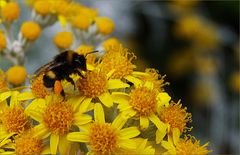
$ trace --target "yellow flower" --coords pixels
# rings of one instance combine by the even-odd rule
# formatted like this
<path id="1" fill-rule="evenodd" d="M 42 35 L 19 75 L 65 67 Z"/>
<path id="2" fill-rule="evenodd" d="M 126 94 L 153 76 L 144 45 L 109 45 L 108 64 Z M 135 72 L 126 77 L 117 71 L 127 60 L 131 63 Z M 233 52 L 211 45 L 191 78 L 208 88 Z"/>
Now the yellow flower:
<path id="1" fill-rule="evenodd" d="M 87 30 L 92 23 L 93 23 L 93 19 L 92 18 L 88 16 L 83 14 L 79 14 L 79 15 L 73 17 L 72 21 L 71 21 L 73 26 L 82 30 Z"/>
<path id="2" fill-rule="evenodd" d="M 24 83 L 27 76 L 27 74 L 26 69 L 22 66 L 12 66 L 14 67 L 10 67 L 6 73 L 7 81 L 12 84 L 17 85 L 23 84 Z"/>
<path id="3" fill-rule="evenodd" d="M 134 54 L 133 53 L 128 51 L 128 49 L 124 48 L 121 46 L 118 48 L 111 48 L 111 50 L 107 51 L 107 53 L 102 57 L 101 62 L 99 65 L 99 66 L 103 72 L 109 72 L 114 69 L 115 70 L 111 78 L 115 79 L 119 79 L 126 78 L 127 80 L 131 78 L 131 76 L 130 76 L 133 72 L 133 70 L 136 66 L 132 64 L 131 60 L 132 61 L 135 57 L 136 58 Z"/>
<path id="4" fill-rule="evenodd" d="M 106 51 L 108 51 L 115 48 L 119 48 L 121 44 L 120 43 L 118 39 L 116 38 L 110 38 L 106 40 L 102 43 L 102 45 Z"/>
<path id="5" fill-rule="evenodd" d="M 3 32 L 0 30 L 0 52 L 4 49 L 5 49 L 7 45 L 6 38 Z"/>
<path id="6" fill-rule="evenodd" d="M 1 125 L 0 123 L 0 128 L 3 129 L 3 133 L 0 134 L 6 135 L 10 133 L 21 133 L 26 130 L 30 128 L 30 122 L 28 117 L 26 114 L 26 112 L 22 106 L 20 101 L 18 99 L 19 92 L 15 91 L 6 91 L 8 92 L 1 93 L 0 96 L 0 103 L 2 103 L 3 104 L 1 109 L 0 110 L 0 119 Z M 10 97 L 11 95 L 10 104 L 8 107 L 7 102 L 4 102 L 6 99 Z"/>
<path id="7" fill-rule="evenodd" d="M 40 36 L 41 30 L 40 26 L 36 23 L 32 21 L 26 21 L 28 22 L 24 22 L 22 25 L 20 30 L 22 35 L 23 35 L 23 37 L 30 41 L 34 41 L 35 40 Z"/>
<path id="8" fill-rule="evenodd" d="M 0 69 L 0 93 L 4 91 L 8 90 L 8 84 L 7 86 L 6 76 L 4 72 Z"/>
<path id="9" fill-rule="evenodd" d="M 74 39 L 72 33 L 70 32 L 59 32 L 54 38 L 53 40 L 55 44 L 58 48 L 65 49 L 71 48 L 70 47 L 72 44 Z"/>
<path id="10" fill-rule="evenodd" d="M 88 55 L 86 56 L 87 62 L 87 64 L 94 65 L 96 61 L 96 56 L 93 54 L 87 54 L 93 51 L 94 49 L 94 47 L 93 46 L 85 45 L 81 45 L 81 47 L 80 45 L 76 51 L 78 54 L 83 55 Z"/>
<path id="11" fill-rule="evenodd" d="M 173 129 L 176 128 L 182 133 L 183 132 L 187 129 L 190 129 L 186 127 L 187 123 L 192 121 L 191 117 L 191 113 L 186 112 L 187 108 L 182 108 L 182 104 L 179 103 L 181 102 L 175 103 L 173 102 L 169 105 L 165 107 L 161 107 L 159 112 L 160 118 L 163 122 L 167 124 L 169 128 L 168 128 L 171 133 Z"/>
<path id="12" fill-rule="evenodd" d="M 98 98 L 105 106 L 110 107 L 113 105 L 113 100 L 109 90 L 116 89 L 125 88 L 130 86 L 118 79 L 109 79 L 112 74 L 112 71 L 107 74 L 104 73 L 100 70 L 94 69 L 96 70 L 88 71 L 87 71 L 84 78 L 81 78 L 81 77 L 78 79 L 76 84 L 80 92 L 84 97 L 83 105 L 84 104 L 89 105 L 93 99 L 97 99 Z"/>
<path id="13" fill-rule="evenodd" d="M 153 89 L 153 85 L 148 82 L 143 85 L 135 88 L 131 90 L 130 94 L 125 93 L 121 92 L 113 92 L 114 102 L 119 104 L 118 107 L 122 115 L 128 118 L 132 118 L 140 121 L 140 126 L 143 130 L 149 127 L 149 119 L 162 133 L 166 134 L 167 125 L 161 121 L 157 114 L 157 109 L 161 106 L 169 102 L 170 98 L 167 93 L 159 93 L 157 90 Z"/>
<path id="14" fill-rule="evenodd" d="M 4 6 L 3 7 L 1 10 L 1 13 L 4 20 L 8 22 L 11 22 L 17 19 L 18 19 L 20 11 L 18 4 L 14 2 L 10 2 L 8 3 Z"/>
<path id="15" fill-rule="evenodd" d="M 18 155 L 30 155 L 37 154 L 35 155 L 46 154 L 50 154 L 50 150 L 49 148 L 44 146 L 44 140 L 40 138 L 33 135 L 35 135 L 32 130 L 28 131 L 27 131 L 18 137 L 16 138 L 15 142 L 16 146 L 15 153 Z"/>
<path id="16" fill-rule="evenodd" d="M 205 155 L 211 152 L 211 151 L 207 149 L 207 147 L 209 144 L 207 143 L 201 146 L 200 144 L 200 140 L 198 140 L 195 138 L 191 136 L 189 137 L 185 137 L 184 139 L 180 138 L 180 132 L 177 128 L 174 132 L 174 133 L 173 137 L 169 136 L 168 141 L 163 141 L 161 142 L 161 146 L 162 146 L 168 151 L 164 152 L 164 154 L 179 155 L 188 155 L 192 154 L 197 155 Z"/>
<path id="17" fill-rule="evenodd" d="M 92 121 L 92 117 L 84 113 L 89 110 L 90 105 L 86 107 L 82 104 L 80 105 L 83 99 L 83 97 L 78 96 L 70 98 L 67 100 L 63 100 L 60 96 L 52 95 L 47 97 L 44 99 L 40 99 L 32 101 L 26 108 L 26 113 L 35 120 L 39 122 L 39 125 L 35 126 L 33 129 L 36 134 L 35 136 L 38 136 L 42 138 L 50 137 L 50 146 L 51 154 L 56 154 L 58 151 L 61 154 L 66 154 L 66 150 L 70 147 L 70 143 L 66 139 L 66 134 L 70 131 L 73 126 L 77 126 L 80 128 L 85 125 Z"/>
<path id="18" fill-rule="evenodd" d="M 51 6 L 49 5 L 52 4 L 48 1 L 39 0 L 41 1 L 36 1 L 34 4 L 34 8 L 36 12 L 37 13 L 44 16 L 50 13 L 51 10 L 50 9 Z"/>
<path id="19" fill-rule="evenodd" d="M 103 35 L 110 35 L 108 34 L 112 33 L 115 28 L 115 24 L 114 23 L 110 18 L 106 17 L 96 17 L 95 20 L 96 25 L 99 33 Z"/>
<path id="20" fill-rule="evenodd" d="M 88 147 L 90 148 L 90 152 L 88 153 L 99 154 L 116 154 L 126 149 L 136 149 L 136 143 L 134 139 L 131 139 L 139 135 L 140 133 L 137 128 L 138 127 L 134 127 L 122 128 L 127 120 L 123 118 L 119 115 L 114 119 L 112 123 L 109 123 L 105 122 L 105 117 L 103 109 L 101 104 L 100 103 L 96 103 L 94 109 L 94 119 L 95 121 L 87 128 L 82 132 L 73 132 L 68 134 L 67 137 L 68 140 L 78 142 L 83 142 L 87 143 Z"/>

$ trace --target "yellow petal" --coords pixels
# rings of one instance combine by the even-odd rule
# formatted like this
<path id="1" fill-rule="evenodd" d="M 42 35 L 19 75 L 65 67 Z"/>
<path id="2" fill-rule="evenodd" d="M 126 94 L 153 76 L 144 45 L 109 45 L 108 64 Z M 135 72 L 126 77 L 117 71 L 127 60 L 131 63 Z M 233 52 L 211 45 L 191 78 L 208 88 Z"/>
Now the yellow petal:
<path id="1" fill-rule="evenodd" d="M 132 75 L 139 77 L 144 76 L 148 76 L 150 75 L 144 72 L 134 71 L 133 73 L 132 71 Z"/>
<path id="2" fill-rule="evenodd" d="M 166 141 L 162 141 L 161 144 L 161 146 L 168 150 L 175 150 L 175 149 L 174 145 L 170 142 Z"/>
<path id="3" fill-rule="evenodd" d="M 142 149 L 143 151 L 147 143 L 147 139 L 144 139 L 138 144 L 137 149 L 142 151 Z"/>
<path id="4" fill-rule="evenodd" d="M 160 130 L 158 129 L 156 132 L 156 144 L 158 144 L 162 141 L 166 134 L 166 131 Z"/>
<path id="5" fill-rule="evenodd" d="M 50 147 L 45 147 L 41 153 L 41 155 L 50 154 L 51 154 L 51 152 Z"/>
<path id="6" fill-rule="evenodd" d="M 79 112 L 82 113 L 86 112 L 90 103 L 92 99 L 93 98 L 85 98 L 81 104 L 79 108 Z"/>
<path id="7" fill-rule="evenodd" d="M 57 152 L 57 150 L 59 142 L 59 135 L 55 134 L 51 134 L 50 139 L 50 146 L 51 154 L 55 155 Z"/>
<path id="8" fill-rule="evenodd" d="M 130 98 L 129 95 L 129 94 L 121 92 L 113 92 L 112 94 L 113 102 L 118 103 L 128 103 Z"/>
<path id="9" fill-rule="evenodd" d="M 149 125 L 149 121 L 147 117 L 140 116 L 140 124 L 141 128 L 145 129 L 148 128 Z"/>
<path id="10" fill-rule="evenodd" d="M 119 79 L 110 79 L 107 84 L 108 89 L 113 89 L 126 88 L 130 86 L 128 84 L 123 82 Z"/>
<path id="11" fill-rule="evenodd" d="M 19 92 L 15 91 L 13 91 L 11 95 L 10 103 L 10 107 L 19 106 L 19 102 L 17 97 L 18 97 Z"/>
<path id="12" fill-rule="evenodd" d="M 9 97 L 11 96 L 12 92 L 10 91 L 6 91 L 8 92 L 4 92 L 0 94 L 0 102 L 4 101 L 5 100 Z"/>
<path id="13" fill-rule="evenodd" d="M 113 69 L 107 73 L 107 79 L 109 79 L 115 71 L 115 69 Z"/>
<path id="14" fill-rule="evenodd" d="M 135 137 L 139 135 L 140 133 L 140 132 L 137 127 L 127 127 L 129 128 L 125 128 L 121 130 L 120 130 L 119 134 L 120 132 L 120 139 L 127 139 Z"/>
<path id="15" fill-rule="evenodd" d="M 100 95 L 99 98 L 99 99 L 105 106 L 110 107 L 113 105 L 113 101 L 111 96 L 109 92 L 107 92 L 105 93 Z"/>
<path id="16" fill-rule="evenodd" d="M 78 107 L 79 107 L 81 103 L 84 99 L 84 96 L 73 96 L 75 97 L 71 97 L 67 102 L 71 104 L 73 108 L 73 111 L 76 111 Z"/>
<path id="17" fill-rule="evenodd" d="M 178 128 L 174 128 L 173 131 L 173 143 L 176 145 L 178 143 L 180 135 L 180 130 Z"/>
<path id="18" fill-rule="evenodd" d="M 124 119 L 121 115 L 118 115 L 114 120 L 112 123 L 112 126 L 117 129 L 120 130 L 125 124 L 127 120 L 128 119 Z"/>
<path id="19" fill-rule="evenodd" d="M 34 137 L 39 137 L 43 139 L 48 137 L 51 133 L 50 132 L 43 124 L 40 124 L 36 126 L 33 128 L 34 133 Z"/>
<path id="20" fill-rule="evenodd" d="M 125 140 L 119 140 L 119 146 L 124 149 L 136 149 L 136 142 L 132 139 L 125 139 L 127 140 L 123 139 Z"/>
<path id="21" fill-rule="evenodd" d="M 96 103 L 94 109 L 94 118 L 95 122 L 101 123 L 105 123 L 105 117 L 102 105 L 100 103 Z"/>
<path id="22" fill-rule="evenodd" d="M 171 101 L 171 97 L 167 94 L 169 93 L 162 92 L 164 93 L 159 93 L 157 97 L 158 103 L 159 101 L 158 107 L 159 109 L 159 106 L 164 106 L 162 105 L 168 106 L 169 104 L 170 99 Z"/>
<path id="23" fill-rule="evenodd" d="M 67 155 L 70 148 L 72 142 L 71 142 L 67 140 L 67 135 L 64 135 L 60 136 L 59 140 L 59 144 L 58 148 L 59 150 L 59 154 L 63 155 Z"/>
<path id="24" fill-rule="evenodd" d="M 39 111 L 32 110 L 30 111 L 29 111 L 25 114 L 29 116 L 30 116 L 30 117 L 38 122 L 42 122 L 43 120 L 43 118 L 42 113 L 37 112 Z"/>
<path id="25" fill-rule="evenodd" d="M 154 84 L 151 82 L 148 81 L 144 83 L 144 87 L 148 88 L 149 89 L 153 89 L 154 88 Z"/>
<path id="26" fill-rule="evenodd" d="M 124 78 L 135 85 L 137 87 L 141 85 L 142 85 L 143 82 L 141 80 L 130 75 L 126 76 Z"/>
<path id="27" fill-rule="evenodd" d="M 78 127 L 82 125 L 86 124 L 92 121 L 92 117 L 89 115 L 80 113 L 76 113 L 75 115 L 74 113 L 74 124 L 78 126 Z"/>
<path id="28" fill-rule="evenodd" d="M 34 94 L 31 92 L 22 92 L 24 93 L 20 93 L 18 96 L 18 100 L 22 101 L 23 100 L 30 100 L 35 98 Z"/>
<path id="29" fill-rule="evenodd" d="M 67 135 L 67 139 L 70 141 L 81 142 L 85 142 L 83 143 L 88 142 L 89 142 L 89 135 L 85 132 L 72 132 Z"/>
<path id="30" fill-rule="evenodd" d="M 159 130 L 166 131 L 167 127 L 167 125 L 166 125 L 161 121 L 160 120 L 154 113 L 153 115 L 149 116 L 149 119 L 154 123 L 152 124 L 156 124 L 155 125 Z"/>
<path id="31" fill-rule="evenodd" d="M 118 105 L 118 109 L 121 111 L 125 111 L 131 109 L 132 107 L 133 106 L 129 105 L 129 103 L 122 103 Z"/>
<path id="32" fill-rule="evenodd" d="M 95 67 L 93 65 L 89 64 L 87 64 L 87 70 L 90 70 L 91 71 L 95 69 Z"/>

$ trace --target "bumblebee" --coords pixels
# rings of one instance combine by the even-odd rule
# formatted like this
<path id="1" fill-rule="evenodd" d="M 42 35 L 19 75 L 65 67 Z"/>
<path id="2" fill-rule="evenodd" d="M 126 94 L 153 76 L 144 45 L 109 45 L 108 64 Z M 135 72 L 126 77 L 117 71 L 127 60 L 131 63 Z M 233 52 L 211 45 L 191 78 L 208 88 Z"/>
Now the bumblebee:
<path id="1" fill-rule="evenodd" d="M 73 80 L 70 76 L 72 74 L 78 74 L 78 75 L 83 77 L 81 71 L 85 71 L 87 70 L 86 65 L 86 58 L 84 55 L 80 55 L 72 50 L 68 50 L 61 53 L 54 57 L 54 59 L 48 63 L 44 65 L 35 72 L 35 75 L 38 76 L 42 74 L 43 74 L 43 83 L 46 88 L 52 88 L 56 94 L 60 94 L 65 97 L 65 94 L 63 89 L 61 85 L 61 80 L 66 80 L 71 83 L 74 87 L 75 89 L 75 84 Z M 94 51 L 87 54 L 98 52 L 99 51 Z"/>

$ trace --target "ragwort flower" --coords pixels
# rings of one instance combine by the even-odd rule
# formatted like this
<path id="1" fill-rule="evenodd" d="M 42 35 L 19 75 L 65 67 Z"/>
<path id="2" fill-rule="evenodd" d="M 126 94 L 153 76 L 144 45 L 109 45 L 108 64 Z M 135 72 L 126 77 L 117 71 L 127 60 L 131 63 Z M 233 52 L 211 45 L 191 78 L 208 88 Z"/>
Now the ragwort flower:
<path id="1" fill-rule="evenodd" d="M 176 133 L 172 136 L 174 137 L 169 136 L 168 141 L 163 141 L 161 142 L 161 146 L 162 146 L 168 151 L 164 152 L 164 154 L 179 155 L 187 155 L 191 154 L 198 155 L 205 155 L 211 152 L 211 151 L 207 149 L 208 143 L 205 144 L 201 146 L 200 144 L 200 140 L 198 140 L 195 138 L 191 136 L 187 137 L 187 136 L 184 138 L 180 138 L 180 132 L 178 129 L 174 129 L 177 130 L 172 133 Z"/>
<path id="2" fill-rule="evenodd" d="M 90 153 L 97 154 L 116 154 L 126 149 L 136 149 L 136 143 L 134 139 L 131 139 L 139 135 L 140 133 L 137 128 L 138 127 L 134 127 L 122 128 L 126 121 L 126 120 L 121 117 L 121 115 L 117 116 L 113 122 L 109 123 L 105 122 L 105 117 L 103 109 L 101 104 L 97 103 L 96 105 L 95 103 L 94 114 L 94 120 L 95 120 L 87 129 L 82 132 L 73 132 L 68 134 L 67 139 L 71 141 L 82 142 L 86 142 L 90 150 L 89 154 Z"/>
<path id="3" fill-rule="evenodd" d="M 140 120 L 140 125 L 142 129 L 148 128 L 149 124 L 149 120 L 160 130 L 164 133 L 166 134 L 166 131 L 167 127 L 160 119 L 157 114 L 157 109 L 161 106 L 169 102 L 170 99 L 167 93 L 160 93 L 155 89 L 153 89 L 153 84 L 149 83 L 151 82 L 147 82 L 143 85 L 135 88 L 131 90 L 129 94 L 121 92 L 114 92 L 113 94 L 114 98 L 114 102 L 119 103 L 118 107 L 121 113 L 128 118 L 134 117 L 132 118 L 139 120 Z"/>
<path id="4" fill-rule="evenodd" d="M 113 72 L 113 70 L 107 74 L 103 73 L 102 70 L 94 69 L 96 70 L 89 71 L 88 70 L 82 79 L 81 77 L 77 80 L 76 84 L 80 92 L 84 97 L 83 105 L 84 104 L 89 105 L 93 99 L 99 99 L 105 106 L 110 107 L 113 105 L 113 100 L 111 95 L 110 90 L 124 88 L 129 87 L 129 85 L 125 83 L 118 79 L 110 79 L 111 76 Z"/>
<path id="5" fill-rule="evenodd" d="M 70 131 L 73 126 L 77 126 L 80 127 L 92 121 L 91 116 L 83 113 L 89 110 L 89 106 L 87 107 L 81 104 L 83 98 L 79 97 L 73 97 L 65 101 L 59 96 L 55 95 L 51 95 L 43 99 L 34 100 L 27 106 L 26 110 L 27 114 L 35 120 L 39 122 L 39 125 L 35 126 L 33 129 L 37 136 L 44 138 L 50 136 L 50 146 L 51 154 L 55 154 L 59 151 L 62 155 L 67 153 L 61 151 L 66 151 L 69 146 L 70 148 L 70 143 L 66 139 L 66 134 Z"/>

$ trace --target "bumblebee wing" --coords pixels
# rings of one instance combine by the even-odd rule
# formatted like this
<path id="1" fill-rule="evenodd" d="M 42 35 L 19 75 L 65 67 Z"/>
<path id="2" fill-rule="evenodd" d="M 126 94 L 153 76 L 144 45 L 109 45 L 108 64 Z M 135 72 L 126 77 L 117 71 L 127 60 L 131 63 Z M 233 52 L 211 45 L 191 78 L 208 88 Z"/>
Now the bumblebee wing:
<path id="1" fill-rule="evenodd" d="M 62 65 L 62 63 L 54 61 L 52 61 L 42 66 L 38 69 L 36 70 L 34 74 L 37 76 L 39 76 L 41 74 L 51 70 L 57 67 Z"/>

